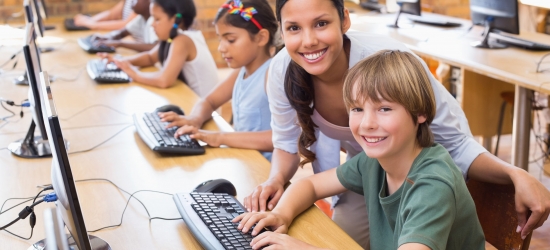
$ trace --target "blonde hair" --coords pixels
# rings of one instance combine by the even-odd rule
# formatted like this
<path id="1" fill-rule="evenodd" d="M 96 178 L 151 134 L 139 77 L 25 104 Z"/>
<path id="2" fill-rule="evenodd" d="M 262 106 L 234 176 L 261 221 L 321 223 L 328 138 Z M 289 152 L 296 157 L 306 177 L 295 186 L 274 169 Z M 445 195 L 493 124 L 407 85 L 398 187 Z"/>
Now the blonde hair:
<path id="1" fill-rule="evenodd" d="M 435 98 L 430 81 L 425 69 L 419 60 L 411 53 L 392 50 L 382 50 L 362 60 L 350 69 L 344 81 L 344 100 L 348 109 L 352 106 L 362 103 L 368 100 L 378 103 L 381 102 L 380 97 L 387 101 L 398 103 L 404 107 L 410 115 L 415 125 L 417 125 L 419 115 L 426 116 L 426 122 L 419 124 L 416 138 L 420 147 L 430 147 L 434 142 L 434 138 L 429 126 L 433 120 L 436 112 Z"/>

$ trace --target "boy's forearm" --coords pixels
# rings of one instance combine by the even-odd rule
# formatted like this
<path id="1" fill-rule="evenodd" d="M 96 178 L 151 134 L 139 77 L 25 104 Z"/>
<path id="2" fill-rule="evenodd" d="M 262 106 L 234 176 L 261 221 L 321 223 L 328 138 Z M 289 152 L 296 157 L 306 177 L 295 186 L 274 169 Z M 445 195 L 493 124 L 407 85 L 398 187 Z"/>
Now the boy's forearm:
<path id="1" fill-rule="evenodd" d="M 280 215 L 290 224 L 294 219 L 294 218 L 314 204 L 318 199 L 315 195 L 314 187 L 310 180 L 304 179 L 290 185 L 283 194 L 281 199 L 272 212 L 276 213 Z"/>

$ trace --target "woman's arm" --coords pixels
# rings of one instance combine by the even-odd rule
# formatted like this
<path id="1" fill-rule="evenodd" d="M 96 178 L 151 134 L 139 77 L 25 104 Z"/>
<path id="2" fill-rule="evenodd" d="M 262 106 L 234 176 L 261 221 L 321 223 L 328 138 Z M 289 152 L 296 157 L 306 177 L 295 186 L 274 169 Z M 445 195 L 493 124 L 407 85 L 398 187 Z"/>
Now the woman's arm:
<path id="1" fill-rule="evenodd" d="M 471 165 L 468 172 L 468 177 L 479 181 L 502 184 L 514 184 L 515 190 L 516 211 L 518 212 L 518 225 L 523 239 L 535 229 L 541 226 L 548 218 L 550 211 L 550 192 L 536 179 L 524 170 L 516 167 L 505 162 L 490 153 L 483 153 L 476 158 Z M 528 211 L 532 212 L 527 221 L 527 215 Z"/>

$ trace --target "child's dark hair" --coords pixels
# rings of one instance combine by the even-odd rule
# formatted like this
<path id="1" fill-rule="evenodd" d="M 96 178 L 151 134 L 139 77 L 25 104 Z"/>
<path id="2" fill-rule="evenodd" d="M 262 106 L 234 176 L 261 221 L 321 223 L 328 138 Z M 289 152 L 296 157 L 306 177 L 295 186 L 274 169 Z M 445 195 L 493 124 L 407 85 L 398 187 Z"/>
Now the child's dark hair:
<path id="1" fill-rule="evenodd" d="M 167 15 L 171 18 L 177 14 L 181 14 L 181 23 L 177 23 L 179 25 L 183 24 L 184 29 L 188 29 L 193 23 L 196 16 L 196 9 L 193 0 L 151 0 L 151 2 L 160 6 Z"/>
<path id="2" fill-rule="evenodd" d="M 311 75 L 295 62 L 291 61 L 287 69 L 287 72 L 284 80 L 285 92 L 291 106 L 296 110 L 299 123 L 302 130 L 298 142 L 298 152 L 305 158 L 300 162 L 300 166 L 313 161 L 317 158 L 314 153 L 308 149 L 316 140 L 315 134 L 314 134 L 316 125 L 311 118 L 313 111 L 314 92 L 314 89 Z M 338 13 L 340 20 L 344 20 L 344 5 L 343 0 L 331 0 Z M 281 24 L 281 10 L 288 0 L 276 0 L 276 15 L 277 19 Z"/>
<path id="3" fill-rule="evenodd" d="M 268 45 L 277 46 L 277 38 L 278 24 L 274 14 L 267 0 L 240 0 L 244 8 L 254 7 L 256 9 L 257 13 L 253 15 L 253 18 L 260 24 L 262 28 L 268 30 L 269 34 L 269 38 Z M 260 30 L 251 20 L 247 21 L 240 14 L 228 14 L 228 9 L 223 7 L 219 9 L 214 21 L 214 24 L 221 20 L 229 25 L 247 30 L 249 34 L 256 35 Z M 233 5 L 234 1 L 230 0 L 225 3 L 228 4 Z"/>

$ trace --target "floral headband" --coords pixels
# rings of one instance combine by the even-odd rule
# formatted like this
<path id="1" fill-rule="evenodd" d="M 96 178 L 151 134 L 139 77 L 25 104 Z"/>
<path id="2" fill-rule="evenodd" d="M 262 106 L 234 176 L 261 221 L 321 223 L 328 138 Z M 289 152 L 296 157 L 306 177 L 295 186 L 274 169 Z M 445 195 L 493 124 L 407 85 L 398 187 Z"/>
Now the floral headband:
<path id="1" fill-rule="evenodd" d="M 228 9 L 228 13 L 231 14 L 235 14 L 240 15 L 247 21 L 252 21 L 261 31 L 262 27 L 259 22 L 258 22 L 254 19 L 253 15 L 258 13 L 256 9 L 254 7 L 244 8 L 244 7 L 243 3 L 239 0 L 234 0 L 228 4 L 224 4 L 220 7 Z"/>

